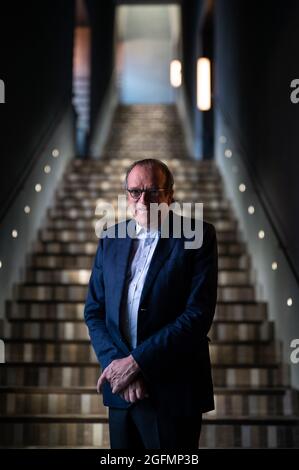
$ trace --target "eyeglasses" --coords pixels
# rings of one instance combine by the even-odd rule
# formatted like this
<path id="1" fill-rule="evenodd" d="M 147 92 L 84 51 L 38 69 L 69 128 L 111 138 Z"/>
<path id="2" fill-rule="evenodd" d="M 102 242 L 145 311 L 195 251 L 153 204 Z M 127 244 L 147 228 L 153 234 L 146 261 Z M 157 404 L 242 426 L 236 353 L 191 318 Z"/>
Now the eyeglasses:
<path id="1" fill-rule="evenodd" d="M 167 189 L 163 188 L 157 188 L 159 189 L 154 188 L 152 189 L 127 189 L 127 190 L 132 198 L 135 200 L 137 200 L 141 197 L 142 193 L 144 193 L 148 194 L 151 200 L 153 199 L 157 199 L 158 198 L 160 193 L 163 192 L 168 191 Z"/>

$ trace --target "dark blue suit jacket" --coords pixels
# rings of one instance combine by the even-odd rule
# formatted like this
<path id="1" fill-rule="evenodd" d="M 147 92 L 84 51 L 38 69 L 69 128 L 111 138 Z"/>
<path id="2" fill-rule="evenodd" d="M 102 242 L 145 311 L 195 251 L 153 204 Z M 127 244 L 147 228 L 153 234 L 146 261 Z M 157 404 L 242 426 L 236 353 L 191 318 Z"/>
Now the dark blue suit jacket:
<path id="1" fill-rule="evenodd" d="M 137 347 L 131 351 L 122 334 L 120 324 L 120 308 L 123 290 L 125 283 L 132 238 L 101 238 L 96 255 L 91 275 L 84 313 L 93 347 L 103 369 L 107 367 L 112 360 L 132 354 L 139 365 L 146 381 L 150 397 L 155 406 L 172 415 L 191 416 L 197 411 L 204 412 L 214 409 L 213 388 L 207 335 L 213 319 L 216 304 L 217 286 L 217 244 L 215 230 L 211 224 L 203 222 L 203 245 L 197 249 L 188 249 L 184 248 L 185 237 L 174 238 L 171 230 L 169 238 L 160 238 L 151 261 L 143 289 L 138 312 Z M 104 404 L 110 407 L 124 408 L 132 406 L 117 394 L 112 394 L 110 386 L 106 381 L 103 388 Z M 117 235 L 121 225 L 127 221 L 115 226 Z M 180 224 L 184 219 L 174 214 L 173 217 L 179 217 Z"/>

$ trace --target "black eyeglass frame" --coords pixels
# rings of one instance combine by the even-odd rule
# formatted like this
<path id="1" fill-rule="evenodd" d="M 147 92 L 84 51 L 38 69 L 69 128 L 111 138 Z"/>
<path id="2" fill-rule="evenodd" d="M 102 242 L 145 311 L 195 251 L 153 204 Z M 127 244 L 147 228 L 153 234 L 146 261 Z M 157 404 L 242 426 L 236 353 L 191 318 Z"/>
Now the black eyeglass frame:
<path id="1" fill-rule="evenodd" d="M 139 200 L 143 192 L 149 194 L 151 199 L 154 199 L 158 197 L 160 192 L 169 192 L 169 189 L 165 188 L 160 188 L 144 189 L 134 188 L 132 189 L 126 188 L 126 190 L 134 200 Z M 134 195 L 133 195 L 133 192 L 139 193 Z"/>

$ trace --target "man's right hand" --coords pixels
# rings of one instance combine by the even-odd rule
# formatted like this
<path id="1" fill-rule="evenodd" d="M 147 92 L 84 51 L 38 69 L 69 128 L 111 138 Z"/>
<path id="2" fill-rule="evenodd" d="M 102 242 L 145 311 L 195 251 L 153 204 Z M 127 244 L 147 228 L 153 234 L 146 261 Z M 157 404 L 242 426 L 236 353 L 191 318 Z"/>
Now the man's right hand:
<path id="1" fill-rule="evenodd" d="M 147 391 L 145 382 L 143 378 L 139 377 L 135 379 L 126 387 L 119 393 L 122 398 L 128 402 L 133 403 L 134 403 L 139 400 L 141 400 L 149 396 Z"/>

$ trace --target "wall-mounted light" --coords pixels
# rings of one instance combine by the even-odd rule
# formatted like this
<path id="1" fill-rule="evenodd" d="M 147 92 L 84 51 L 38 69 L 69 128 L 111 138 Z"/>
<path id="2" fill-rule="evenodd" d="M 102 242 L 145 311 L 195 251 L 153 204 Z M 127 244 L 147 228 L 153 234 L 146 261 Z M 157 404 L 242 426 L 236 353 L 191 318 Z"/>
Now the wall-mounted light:
<path id="1" fill-rule="evenodd" d="M 11 234 L 13 238 L 17 238 L 18 236 L 18 231 L 15 229 L 13 229 L 11 233 Z"/>
<path id="2" fill-rule="evenodd" d="M 182 79 L 181 62 L 178 60 L 172 60 L 170 64 L 170 82 L 173 87 L 176 88 L 180 87 L 182 83 Z"/>
<path id="3" fill-rule="evenodd" d="M 273 271 L 277 270 L 278 266 L 277 262 L 275 261 L 273 261 L 271 266 Z"/>
<path id="4" fill-rule="evenodd" d="M 40 192 L 42 189 L 41 183 L 40 185 L 39 183 L 35 185 L 35 190 L 36 192 Z"/>
<path id="5" fill-rule="evenodd" d="M 59 156 L 59 150 L 57 149 L 53 149 L 52 154 L 53 157 L 56 158 Z"/>
<path id="6" fill-rule="evenodd" d="M 239 186 L 239 191 L 241 192 L 245 192 L 246 190 L 246 185 L 243 183 L 242 182 Z"/>
<path id="7" fill-rule="evenodd" d="M 250 205 L 248 208 L 248 213 L 251 215 L 253 215 L 255 211 L 255 210 L 254 206 Z"/>
<path id="8" fill-rule="evenodd" d="M 291 297 L 287 299 L 287 306 L 289 306 L 289 307 L 293 305 L 293 300 Z"/>
<path id="9" fill-rule="evenodd" d="M 49 165 L 45 165 L 44 168 L 44 173 L 49 174 L 51 171 L 51 166 Z"/>
<path id="10" fill-rule="evenodd" d="M 230 158 L 232 157 L 232 151 L 230 149 L 226 149 L 224 153 L 225 157 Z"/>
<path id="11" fill-rule="evenodd" d="M 197 106 L 199 110 L 204 111 L 208 111 L 211 107 L 211 64 L 208 58 L 203 57 L 198 59 L 197 64 Z"/>
<path id="12" fill-rule="evenodd" d="M 26 205 L 24 208 L 24 212 L 27 214 L 29 214 L 31 210 L 30 206 Z"/>
<path id="13" fill-rule="evenodd" d="M 0 270 L 2 267 L 2 261 L 0 259 Z"/>
<path id="14" fill-rule="evenodd" d="M 262 230 L 261 229 L 258 233 L 259 240 L 260 239 L 264 239 L 265 235 L 265 232 Z"/>

